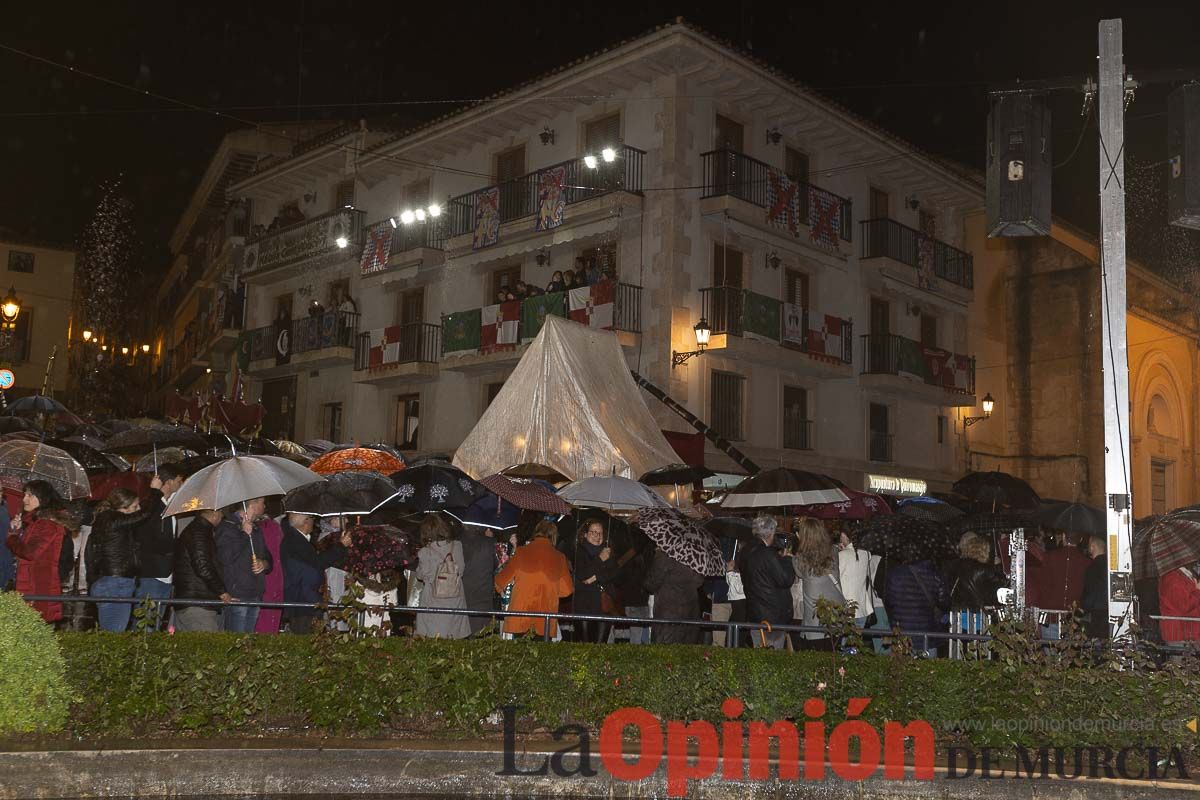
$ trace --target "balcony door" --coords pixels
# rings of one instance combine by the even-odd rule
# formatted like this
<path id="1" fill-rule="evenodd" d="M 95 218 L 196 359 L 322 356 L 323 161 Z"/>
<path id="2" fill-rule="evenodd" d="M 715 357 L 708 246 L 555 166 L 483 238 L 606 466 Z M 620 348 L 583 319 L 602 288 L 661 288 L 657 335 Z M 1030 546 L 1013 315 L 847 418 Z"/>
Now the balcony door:
<path id="1" fill-rule="evenodd" d="M 871 461 L 882 462 L 888 462 L 892 460 L 892 440 L 890 428 L 890 407 L 880 403 L 871 403 L 869 409 L 869 457 Z"/>
<path id="2" fill-rule="evenodd" d="M 743 253 L 733 248 L 726 247 L 720 243 L 714 243 L 713 258 L 713 287 L 708 319 L 713 331 L 720 333 L 734 333 L 740 335 L 741 329 L 741 314 L 743 279 Z"/>
<path id="3" fill-rule="evenodd" d="M 790 386 L 785 386 L 783 392 L 783 447 L 787 449 L 808 450 L 812 448 L 811 437 L 811 424 L 808 403 L 808 392 L 805 388 Z"/>
<path id="4" fill-rule="evenodd" d="M 890 303 L 886 300 L 873 296 L 870 300 L 870 308 L 869 321 L 870 325 L 867 352 L 867 372 L 874 373 L 884 373 L 889 372 L 891 347 L 890 324 Z"/>
<path id="5" fill-rule="evenodd" d="M 502 221 L 517 219 L 532 211 L 529 187 L 524 183 L 516 180 L 526 174 L 526 159 L 525 146 L 521 146 L 502 152 L 496 156 L 496 180 L 500 187 L 500 212 Z"/>
<path id="6" fill-rule="evenodd" d="M 748 189 L 743 161 L 741 155 L 744 150 L 744 126 L 731 118 L 718 114 L 715 116 L 714 133 L 714 148 L 719 151 L 716 161 L 715 187 L 717 195 L 728 194 L 749 199 Z"/>
<path id="7" fill-rule="evenodd" d="M 401 362 L 409 362 L 418 360 L 420 342 L 422 341 L 423 330 L 422 326 L 424 311 L 424 286 L 402 292 L 399 298 L 397 318 L 398 323 L 401 327 L 400 356 Z"/>
<path id="8" fill-rule="evenodd" d="M 921 328 L 920 341 L 923 348 L 938 348 L 938 320 L 936 316 L 928 313 L 921 313 Z"/>
<path id="9" fill-rule="evenodd" d="M 265 411 L 262 430 L 265 437 L 295 440 L 295 416 L 296 376 L 263 382 L 261 400 Z"/>
<path id="10" fill-rule="evenodd" d="M 620 114 L 617 112 L 586 123 L 584 127 L 584 155 L 599 156 L 605 148 L 611 148 L 620 154 Z M 610 163 L 600 159 L 595 169 L 581 169 L 581 183 L 598 193 L 619 188 L 624 163 L 619 159 Z M 582 198 L 574 197 L 572 201 Z"/>

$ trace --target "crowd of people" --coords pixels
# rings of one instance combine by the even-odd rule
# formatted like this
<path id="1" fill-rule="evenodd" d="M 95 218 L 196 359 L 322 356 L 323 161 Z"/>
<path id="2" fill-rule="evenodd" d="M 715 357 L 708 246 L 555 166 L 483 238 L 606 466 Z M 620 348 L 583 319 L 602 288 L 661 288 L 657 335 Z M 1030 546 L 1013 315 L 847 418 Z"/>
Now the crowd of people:
<path id="1" fill-rule="evenodd" d="M 519 301 L 549 293 L 560 293 L 615 279 L 611 269 L 599 265 L 595 259 L 589 259 L 581 256 L 576 258 L 574 269 L 557 270 L 552 273 L 551 280 L 544 289 L 519 279 L 512 287 L 501 288 L 497 293 L 495 302 L 499 303 Z"/>

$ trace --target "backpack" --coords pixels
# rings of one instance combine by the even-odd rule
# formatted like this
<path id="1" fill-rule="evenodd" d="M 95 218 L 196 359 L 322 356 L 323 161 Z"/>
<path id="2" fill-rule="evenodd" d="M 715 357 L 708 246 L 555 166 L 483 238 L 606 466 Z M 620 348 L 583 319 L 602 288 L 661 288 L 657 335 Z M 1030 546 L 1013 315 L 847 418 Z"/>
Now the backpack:
<path id="1" fill-rule="evenodd" d="M 447 554 L 436 570 L 432 594 L 434 599 L 448 599 L 460 596 L 463 590 L 461 572 L 451 553 Z"/>

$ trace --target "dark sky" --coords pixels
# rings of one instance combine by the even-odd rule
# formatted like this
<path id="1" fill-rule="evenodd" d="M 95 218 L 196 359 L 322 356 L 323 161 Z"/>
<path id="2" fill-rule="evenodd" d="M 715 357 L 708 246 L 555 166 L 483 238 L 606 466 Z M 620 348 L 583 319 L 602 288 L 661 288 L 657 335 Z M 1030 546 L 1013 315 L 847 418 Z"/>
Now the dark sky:
<path id="1" fill-rule="evenodd" d="M 469 99 L 485 95 L 682 14 L 691 22 L 744 47 L 847 106 L 931 151 L 981 167 L 989 83 L 1084 74 L 1095 69 L 1097 21 L 1101 16 L 1124 16 L 1126 61 L 1131 71 L 1198 66 L 1194 38 L 1200 27 L 1200 11 L 1133 3 L 947 3 L 939 5 L 849 2 L 814 4 L 730 0 L 722 4 L 654 2 L 540 3 L 337 2 L 317 0 L 182 3 L 160 2 L 44 3 L 9 9 L 0 43 L 154 92 L 253 120 L 401 115 L 402 120 L 449 110 L 457 104 L 390 105 L 393 101 Z M 73 242 L 95 204 L 98 183 L 121 172 L 135 206 L 146 265 L 160 270 L 166 238 L 222 135 L 236 124 L 0 50 L 1 228 L 48 240 Z M 1075 158 L 1054 173 L 1055 213 L 1095 230 L 1097 149 L 1094 131 L 1081 138 L 1080 94 L 1072 92 L 1054 95 L 1055 161 L 1060 163 L 1080 141 Z M 1165 86 L 1140 89 L 1128 120 L 1130 162 L 1154 163 L 1165 158 Z"/>

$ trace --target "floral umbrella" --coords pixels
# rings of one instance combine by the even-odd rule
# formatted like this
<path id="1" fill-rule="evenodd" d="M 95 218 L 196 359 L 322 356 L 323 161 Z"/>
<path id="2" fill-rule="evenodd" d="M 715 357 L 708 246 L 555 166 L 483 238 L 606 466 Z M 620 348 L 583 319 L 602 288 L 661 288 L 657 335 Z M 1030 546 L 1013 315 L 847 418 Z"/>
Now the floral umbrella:
<path id="1" fill-rule="evenodd" d="M 643 508 L 634 515 L 633 521 L 666 555 L 701 575 L 708 576 L 724 575 L 725 563 L 717 538 L 696 522 L 671 508 Z"/>
<path id="2" fill-rule="evenodd" d="M 487 491 L 464 472 L 446 462 L 426 462 L 394 473 L 390 476 L 396 486 L 396 493 L 388 503 L 411 513 L 423 513 L 465 508 L 472 504 Z"/>
<path id="3" fill-rule="evenodd" d="M 40 442 L 6 441 L 0 443 L 0 475 L 6 475 L 24 482 L 39 479 L 49 482 L 63 499 L 71 500 L 87 497 L 91 494 L 91 487 L 85 469 L 66 452 L 58 448 Z"/>
<path id="4" fill-rule="evenodd" d="M 377 449 L 357 447 L 328 452 L 315 460 L 309 468 L 316 473 L 327 475 L 347 471 L 370 471 L 388 475 L 403 470 L 405 466 L 404 462 L 391 454 Z"/>
<path id="5" fill-rule="evenodd" d="M 403 577 L 403 570 L 411 566 L 414 560 L 407 534 L 397 528 L 389 526 L 359 526 L 349 529 L 351 542 L 343 568 L 355 580 L 371 591 L 385 592 L 397 588 Z M 335 537 L 326 537 L 317 548 L 329 541 Z"/>
<path id="6" fill-rule="evenodd" d="M 943 526 L 933 522 L 898 514 L 893 516 L 878 517 L 866 522 L 859 538 L 858 546 L 875 554 L 904 563 L 912 563 L 924 560 L 940 561 L 953 558 L 958 554 L 951 537 Z"/>
<path id="7" fill-rule="evenodd" d="M 848 499 L 844 501 L 795 506 L 794 513 L 800 516 L 807 516 L 825 520 L 862 520 L 881 515 L 886 516 L 893 513 L 885 500 L 877 495 L 842 488 Z"/>

